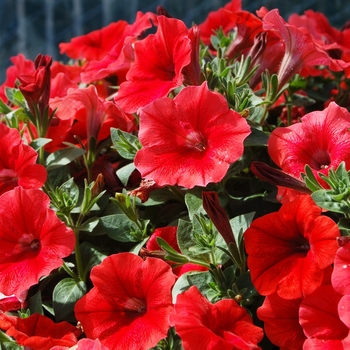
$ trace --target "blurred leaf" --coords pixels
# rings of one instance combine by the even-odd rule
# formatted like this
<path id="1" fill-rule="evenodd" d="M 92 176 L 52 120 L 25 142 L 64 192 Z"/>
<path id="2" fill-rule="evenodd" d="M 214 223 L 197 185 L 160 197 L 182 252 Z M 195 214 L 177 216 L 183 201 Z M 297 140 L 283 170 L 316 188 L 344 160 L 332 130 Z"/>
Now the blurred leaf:
<path id="1" fill-rule="evenodd" d="M 58 283 L 55 287 L 53 293 L 53 309 L 54 307 L 56 321 L 62 321 L 75 322 L 74 307 L 76 303 L 87 291 L 85 283 L 81 281 L 78 282 L 71 278 L 65 278 Z"/>
<path id="2" fill-rule="evenodd" d="M 131 163 L 126 165 L 121 168 L 118 169 L 116 173 L 118 177 L 124 186 L 126 186 L 132 173 L 136 169 L 134 164 L 133 162 Z"/>
<path id="3" fill-rule="evenodd" d="M 95 266 L 100 265 L 103 260 L 107 257 L 108 252 L 88 242 L 84 242 L 80 245 L 83 264 L 85 268 L 85 275 Z"/>
<path id="4" fill-rule="evenodd" d="M 28 301 L 28 307 L 29 309 L 31 314 L 37 313 L 42 314 L 44 314 L 42 304 L 42 300 L 41 291 L 39 290 L 38 292 L 31 297 Z"/>
<path id="5" fill-rule="evenodd" d="M 85 154 L 85 150 L 75 147 L 70 147 L 62 149 L 50 154 L 47 158 L 45 162 L 45 165 L 48 171 L 56 169 L 64 166 L 70 163 L 74 160 Z"/>
<path id="6" fill-rule="evenodd" d="M 114 215 L 105 216 L 100 218 L 101 225 L 102 225 L 107 235 L 111 238 L 117 241 L 122 242 L 139 242 L 140 240 L 134 233 L 137 229 L 136 225 L 128 219 L 126 215 L 122 214 L 116 214 Z"/>
<path id="7" fill-rule="evenodd" d="M 39 151 L 39 149 L 40 149 L 44 146 L 52 141 L 52 139 L 44 138 L 38 138 L 36 139 L 30 143 L 30 145 L 35 151 Z"/>
<path id="8" fill-rule="evenodd" d="M 252 127 L 251 129 L 251 133 L 244 141 L 244 146 L 248 147 L 267 146 L 267 144 L 269 137 L 267 134 L 262 131 Z"/>
<path id="9" fill-rule="evenodd" d="M 137 151 L 141 149 L 141 145 L 137 137 L 131 134 L 115 128 L 111 128 L 111 137 L 113 144 L 115 148 L 122 157 L 126 159 L 133 160 L 137 152 Z"/>

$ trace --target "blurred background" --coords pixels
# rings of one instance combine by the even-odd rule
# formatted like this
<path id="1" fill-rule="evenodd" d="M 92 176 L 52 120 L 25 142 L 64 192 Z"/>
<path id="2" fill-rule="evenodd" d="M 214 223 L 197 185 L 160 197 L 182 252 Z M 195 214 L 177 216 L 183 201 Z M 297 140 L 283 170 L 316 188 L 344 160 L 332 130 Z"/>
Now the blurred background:
<path id="1" fill-rule="evenodd" d="M 87 33 L 120 19 L 126 20 L 130 23 L 134 22 L 136 11 L 150 11 L 155 12 L 158 5 L 163 6 L 173 16 L 182 20 L 189 26 L 193 23 L 201 23 L 206 17 L 209 11 L 213 11 L 225 5 L 229 0 L 107 0 L 0 0 L 0 84 L 4 81 L 6 68 L 11 64 L 10 57 L 22 52 L 27 58 L 34 59 L 38 53 L 49 54 L 57 60 L 68 60 L 59 54 L 58 46 L 59 42 L 68 42 L 73 37 Z M 271 0 L 242 0 L 242 8 L 251 12 L 257 11 L 262 5 L 269 9 L 278 8 L 282 16 L 286 19 L 292 13 L 302 14 L 305 10 L 310 9 L 324 13 L 328 18 L 331 24 L 339 29 L 350 19 L 350 0 L 295 0 L 291 1 Z"/>

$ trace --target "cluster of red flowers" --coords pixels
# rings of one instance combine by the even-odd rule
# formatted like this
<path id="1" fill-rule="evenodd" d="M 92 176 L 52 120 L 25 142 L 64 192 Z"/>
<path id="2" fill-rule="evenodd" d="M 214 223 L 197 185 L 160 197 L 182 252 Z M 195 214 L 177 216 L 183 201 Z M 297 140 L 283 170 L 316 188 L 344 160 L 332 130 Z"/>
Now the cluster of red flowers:
<path id="1" fill-rule="evenodd" d="M 324 15 L 310 10 L 303 15 L 292 14 L 286 23 L 277 10 L 262 8 L 253 14 L 242 9 L 240 0 L 232 0 L 225 7 L 210 13 L 205 21 L 190 28 L 159 6 L 156 13 L 137 13 L 134 23 L 119 21 L 60 45 L 61 53 L 72 59 L 67 65 L 41 54 L 33 61 L 20 54 L 11 58 L 5 81 L 0 87 L 0 314 L 0 340 L 6 348 L 22 347 L 35 350 L 93 349 L 97 350 L 130 349 L 260 349 L 273 344 L 283 349 L 348 349 L 350 345 L 350 97 L 350 29 L 336 30 Z"/>

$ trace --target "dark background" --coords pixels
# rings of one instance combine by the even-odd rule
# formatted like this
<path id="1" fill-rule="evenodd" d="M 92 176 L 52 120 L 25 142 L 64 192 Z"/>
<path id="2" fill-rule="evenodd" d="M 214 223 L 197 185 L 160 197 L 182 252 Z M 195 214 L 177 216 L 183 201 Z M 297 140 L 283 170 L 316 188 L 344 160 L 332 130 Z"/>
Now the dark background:
<path id="1" fill-rule="evenodd" d="M 169 13 L 182 20 L 189 26 L 194 22 L 199 23 L 205 19 L 209 11 L 215 10 L 226 4 L 230 0 L 95 0 L 0 0 L 0 84 L 5 80 L 5 69 L 11 64 L 9 58 L 20 52 L 24 54 L 27 58 L 34 59 L 38 53 L 49 54 L 56 59 L 68 59 L 59 55 L 58 46 L 59 42 L 68 42 L 72 37 L 87 33 L 93 30 L 101 28 L 111 22 L 123 19 L 133 23 L 137 11 L 155 11 L 158 5 L 165 7 Z M 306 9 L 312 9 L 326 14 L 331 24 L 339 29 L 350 17 L 350 0 L 296 0 L 292 1 L 268 0 L 242 0 L 242 8 L 251 12 L 257 11 L 262 5 L 269 9 L 278 8 L 285 19 L 292 13 L 302 14 Z"/>

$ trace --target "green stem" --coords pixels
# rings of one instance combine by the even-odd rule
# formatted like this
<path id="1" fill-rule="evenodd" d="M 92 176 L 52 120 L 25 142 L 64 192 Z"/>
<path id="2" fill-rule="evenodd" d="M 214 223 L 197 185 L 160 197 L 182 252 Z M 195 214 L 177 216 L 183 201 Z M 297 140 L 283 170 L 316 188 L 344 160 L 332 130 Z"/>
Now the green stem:
<path id="1" fill-rule="evenodd" d="M 0 330 L 0 345 L 1 347 L 1 343 L 12 343 L 16 344 L 15 340 L 14 342 L 13 339 L 9 337 L 4 333 Z"/>
<path id="2" fill-rule="evenodd" d="M 263 125 L 266 119 L 270 105 L 271 104 L 264 104 L 264 110 L 263 115 L 260 121 L 260 124 Z"/>
<path id="3" fill-rule="evenodd" d="M 76 238 L 75 250 L 75 254 L 76 266 L 78 274 L 79 279 L 85 283 L 86 279 L 85 272 L 82 259 L 80 246 L 79 241 L 79 232 L 80 234 L 79 226 L 80 226 L 84 216 L 80 215 L 75 226 L 72 220 L 70 214 L 68 217 L 68 222 L 70 227 L 72 228 Z"/>
<path id="4" fill-rule="evenodd" d="M 62 267 L 67 273 L 68 274 L 76 281 L 79 282 L 80 280 L 80 279 L 69 267 L 66 263 L 65 261 L 62 266 Z"/>
<path id="5" fill-rule="evenodd" d="M 184 194 L 178 190 L 179 189 L 174 186 L 167 186 L 167 187 L 172 194 L 181 202 L 184 202 Z"/>
<path id="6" fill-rule="evenodd" d="M 78 274 L 79 277 L 81 281 L 86 282 L 86 278 L 83 264 L 82 259 L 80 246 L 79 241 L 79 232 L 78 230 L 74 230 L 76 236 L 75 255 L 76 263 Z"/>
<path id="7" fill-rule="evenodd" d="M 204 261 L 189 258 L 188 264 L 189 263 L 190 263 L 203 266 L 209 269 L 210 269 L 210 264 L 203 262 Z"/>

